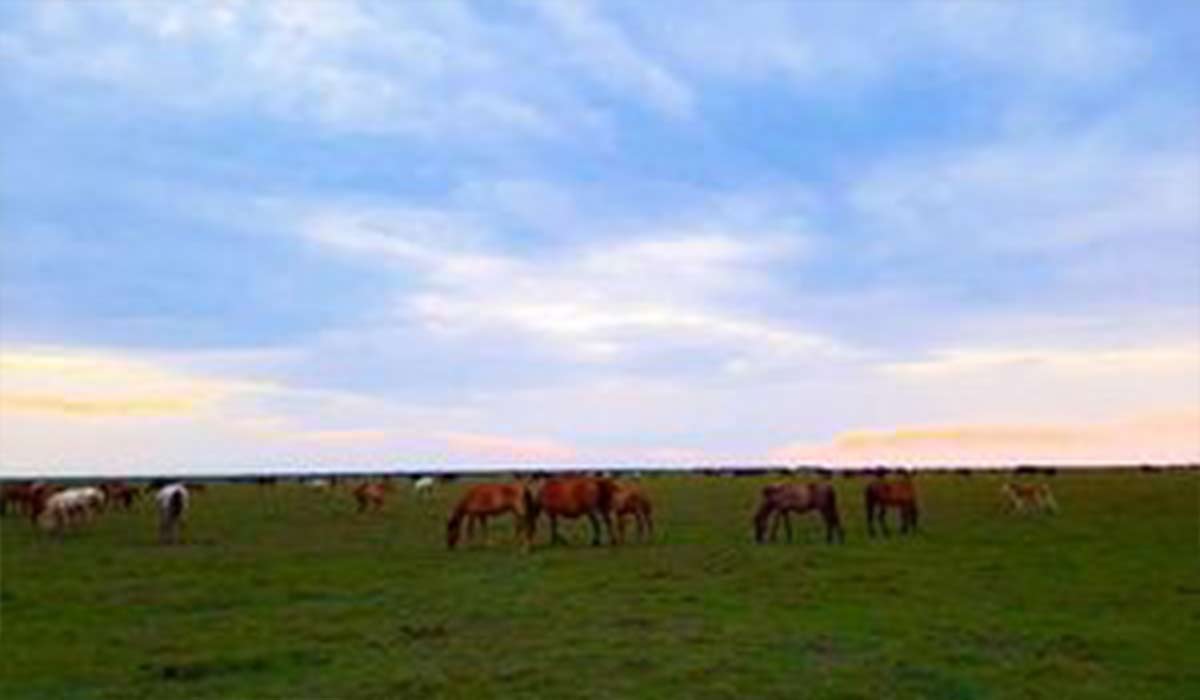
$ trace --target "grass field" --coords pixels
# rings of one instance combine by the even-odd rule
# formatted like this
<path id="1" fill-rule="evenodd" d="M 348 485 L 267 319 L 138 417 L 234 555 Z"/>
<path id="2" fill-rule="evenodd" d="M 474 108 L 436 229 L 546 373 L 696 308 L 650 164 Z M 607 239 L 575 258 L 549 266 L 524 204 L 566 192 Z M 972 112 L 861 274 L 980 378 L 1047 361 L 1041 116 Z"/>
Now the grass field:
<path id="1" fill-rule="evenodd" d="M 20 517 L 4 519 L 0 557 L 0 698 L 243 698 L 528 697 L 1099 698 L 1200 697 L 1200 500 L 1195 473 L 1061 474 L 1051 480 L 1063 512 L 1057 517 L 1006 517 L 999 509 L 999 475 L 920 475 L 923 533 L 907 539 L 867 540 L 862 516 L 860 480 L 836 480 L 848 535 L 845 546 L 825 546 L 817 518 L 798 522 L 796 543 L 756 546 L 750 542 L 749 516 L 764 478 L 673 477 L 644 478 L 643 485 L 655 500 L 660 536 L 653 544 L 608 548 L 586 547 L 586 522 L 567 527 L 573 546 L 518 554 L 507 522 L 492 523 L 493 544 L 448 553 L 444 545 L 444 516 L 465 482 L 444 486 L 433 504 L 419 503 L 402 487 L 380 514 L 355 515 L 348 491 L 316 492 L 300 486 L 218 485 L 194 497 L 183 547 L 156 546 L 154 515 L 144 501 L 135 513 L 111 513 L 58 543 L 36 535 Z"/>

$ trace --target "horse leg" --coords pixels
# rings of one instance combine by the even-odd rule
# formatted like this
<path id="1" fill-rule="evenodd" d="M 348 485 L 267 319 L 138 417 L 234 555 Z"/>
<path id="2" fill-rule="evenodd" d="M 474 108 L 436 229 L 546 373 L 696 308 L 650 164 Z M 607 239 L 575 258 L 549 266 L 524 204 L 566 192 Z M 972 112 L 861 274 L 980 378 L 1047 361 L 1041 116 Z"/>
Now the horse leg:
<path id="1" fill-rule="evenodd" d="M 617 534 L 618 540 L 622 543 L 624 543 L 626 537 L 627 515 L 622 513 L 622 514 L 617 515 Z M 639 523 L 639 540 L 640 538 L 640 521 Z"/>
<path id="2" fill-rule="evenodd" d="M 596 515 L 593 511 L 587 511 L 587 516 L 591 524 L 593 533 L 592 546 L 598 546 L 601 544 L 600 523 Z M 611 529 L 610 531 L 610 539 L 611 537 Z"/>
<path id="3" fill-rule="evenodd" d="M 551 539 L 551 544 L 565 544 L 565 540 L 560 535 L 558 531 L 557 515 L 550 515 Z"/>

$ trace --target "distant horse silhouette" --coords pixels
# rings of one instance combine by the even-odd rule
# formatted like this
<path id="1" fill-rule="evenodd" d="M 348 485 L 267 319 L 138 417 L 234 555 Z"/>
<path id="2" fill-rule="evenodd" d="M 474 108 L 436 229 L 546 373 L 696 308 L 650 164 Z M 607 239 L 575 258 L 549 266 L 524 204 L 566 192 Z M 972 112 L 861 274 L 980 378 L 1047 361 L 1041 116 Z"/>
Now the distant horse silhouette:
<path id="1" fill-rule="evenodd" d="M 155 500 L 159 515 L 159 539 L 161 544 L 173 544 L 179 542 L 180 532 L 183 518 L 187 510 L 189 498 L 187 487 L 182 483 L 175 483 L 163 487 L 156 493 Z"/>
<path id="2" fill-rule="evenodd" d="M 0 489 L 0 515 L 7 514 L 7 507 L 11 504 L 16 512 L 29 516 L 31 521 L 35 521 L 46 499 L 59 489 L 58 487 L 39 481 L 4 484 Z"/>
<path id="3" fill-rule="evenodd" d="M 115 505 L 120 504 L 124 510 L 128 511 L 132 508 L 134 501 L 139 497 L 139 491 L 122 481 L 103 483 L 100 488 L 105 494 L 109 502 Z"/>
<path id="4" fill-rule="evenodd" d="M 1058 505 L 1048 484 L 1029 484 L 1007 483 L 1000 488 L 1007 501 L 1008 511 L 1023 513 L 1027 511 L 1057 513 Z"/>
<path id="5" fill-rule="evenodd" d="M 413 485 L 413 491 L 416 496 L 428 499 L 433 497 L 437 481 L 434 476 L 422 476 L 415 481 Z"/>
<path id="6" fill-rule="evenodd" d="M 51 494 L 36 503 L 33 517 L 36 525 L 44 531 L 59 535 L 69 527 L 90 522 L 94 515 L 102 510 L 105 498 L 103 492 L 93 487 L 78 487 Z"/>
<path id="7" fill-rule="evenodd" d="M 612 499 L 612 510 L 616 517 L 618 542 L 624 542 L 627 519 L 632 515 L 637 527 L 637 535 L 639 542 L 645 537 L 653 537 L 654 526 L 652 516 L 652 505 L 649 499 L 638 486 L 630 484 L 618 484 Z"/>
<path id="8" fill-rule="evenodd" d="M 534 505 L 527 486 L 523 483 L 507 483 L 503 484 L 479 484 L 471 487 L 460 500 L 452 512 L 447 524 L 447 548 L 454 549 L 460 540 L 463 520 L 468 520 L 467 539 L 471 540 L 476 522 L 484 526 L 486 540 L 486 523 L 488 518 L 506 513 L 513 513 L 516 535 L 523 540 L 524 547 L 529 547 L 530 534 L 528 530 L 529 514 Z"/>
<path id="9" fill-rule="evenodd" d="M 887 536 L 889 532 L 886 522 L 886 512 L 888 508 L 896 508 L 900 514 L 900 532 L 903 534 L 916 531 L 919 513 L 916 490 L 910 477 L 905 476 L 898 480 L 890 481 L 878 477 L 865 488 L 864 495 L 868 532 L 870 536 L 875 537 L 875 523 L 878 522 L 882 535 Z"/>
<path id="10" fill-rule="evenodd" d="M 353 495 L 357 503 L 357 512 L 362 513 L 370 509 L 377 511 L 382 507 L 387 493 L 393 486 L 387 482 L 369 482 L 357 486 L 353 491 Z"/>
<path id="11" fill-rule="evenodd" d="M 528 529 L 530 537 L 535 533 L 537 518 L 543 511 L 550 521 L 551 544 L 566 543 L 558 532 L 558 517 L 573 519 L 585 516 L 590 520 L 593 533 L 592 543 L 594 547 L 601 544 L 600 525 L 602 521 L 610 544 L 615 544 L 611 516 L 616 486 L 615 482 L 607 478 L 570 476 L 566 477 L 553 477 L 544 481 L 534 497 L 536 508 L 531 510 Z"/>
<path id="12" fill-rule="evenodd" d="M 774 542 L 781 519 L 785 525 L 788 541 L 792 541 L 792 532 L 789 514 L 793 512 L 801 514 L 814 510 L 820 513 L 825 524 L 827 542 L 844 541 L 844 534 L 837 506 L 836 491 L 829 483 L 802 483 L 791 482 L 768 485 L 762 489 L 760 505 L 753 519 L 756 542 L 764 542 L 768 521 L 774 516 L 769 537 Z"/>

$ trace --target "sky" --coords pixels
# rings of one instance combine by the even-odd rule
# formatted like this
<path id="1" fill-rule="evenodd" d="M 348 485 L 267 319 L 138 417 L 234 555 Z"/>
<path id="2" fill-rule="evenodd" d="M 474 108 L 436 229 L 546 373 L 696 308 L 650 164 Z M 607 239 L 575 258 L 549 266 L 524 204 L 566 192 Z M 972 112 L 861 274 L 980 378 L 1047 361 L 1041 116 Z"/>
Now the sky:
<path id="1" fill-rule="evenodd" d="M 1200 73 L 1200 6 L 1191 2 L 675 2 L 96 2 L 0 3 L 0 474 L 541 465 L 1142 463 L 1200 461 Z"/>

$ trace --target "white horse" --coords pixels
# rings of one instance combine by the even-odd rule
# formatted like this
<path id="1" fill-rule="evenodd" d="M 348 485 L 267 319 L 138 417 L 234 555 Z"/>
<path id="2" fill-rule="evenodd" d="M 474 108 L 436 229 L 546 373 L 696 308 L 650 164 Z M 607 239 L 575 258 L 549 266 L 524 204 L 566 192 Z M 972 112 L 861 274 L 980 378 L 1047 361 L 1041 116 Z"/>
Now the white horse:
<path id="1" fill-rule="evenodd" d="M 432 476 L 423 476 L 415 481 L 413 487 L 414 492 L 418 497 L 429 498 L 433 497 L 436 484 L 436 479 Z"/>
<path id="2" fill-rule="evenodd" d="M 163 487 L 157 493 L 155 498 L 159 515 L 159 541 L 165 544 L 178 542 L 183 517 L 187 510 L 189 498 L 187 488 L 181 483 L 174 483 Z"/>
<path id="3" fill-rule="evenodd" d="M 37 518 L 37 524 L 44 531 L 59 535 L 68 527 L 89 522 L 94 515 L 103 509 L 106 498 L 102 490 L 92 487 L 79 487 L 65 490 L 51 495 L 46 501 L 41 512 Z"/>

